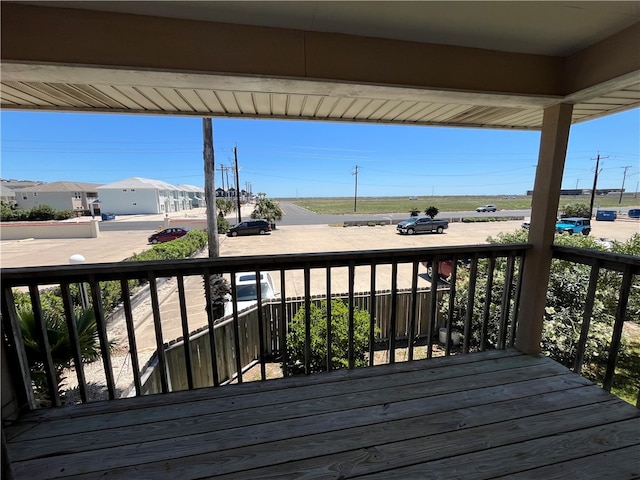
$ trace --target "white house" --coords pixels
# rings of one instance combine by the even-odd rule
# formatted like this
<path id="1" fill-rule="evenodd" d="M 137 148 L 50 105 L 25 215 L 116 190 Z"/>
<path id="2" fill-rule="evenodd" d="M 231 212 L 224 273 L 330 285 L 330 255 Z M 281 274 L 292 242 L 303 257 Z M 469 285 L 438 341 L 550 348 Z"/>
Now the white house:
<path id="1" fill-rule="evenodd" d="M 59 181 L 60 182 L 43 183 L 32 186 L 14 190 L 16 204 L 19 209 L 30 209 L 37 206 L 44 205 L 48 205 L 57 210 L 71 210 L 77 212 L 85 213 L 91 211 L 91 204 L 97 200 L 99 184 L 75 182 Z"/>
<path id="2" fill-rule="evenodd" d="M 185 192 L 188 197 L 191 208 L 205 207 L 206 206 L 204 190 L 203 188 L 191 185 L 185 184 L 181 184 L 176 187 Z"/>
<path id="3" fill-rule="evenodd" d="M 132 177 L 127 179 L 104 185 L 98 188 L 102 212 L 118 214 L 146 214 L 169 213 L 188 209 L 190 203 L 187 193 L 175 186 L 163 181 L 136 177 Z"/>

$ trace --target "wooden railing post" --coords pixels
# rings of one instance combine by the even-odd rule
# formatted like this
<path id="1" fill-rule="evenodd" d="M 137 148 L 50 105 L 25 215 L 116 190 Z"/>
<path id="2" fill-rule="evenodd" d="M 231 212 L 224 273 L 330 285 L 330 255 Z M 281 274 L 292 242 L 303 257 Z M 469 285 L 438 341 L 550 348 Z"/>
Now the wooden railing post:
<path id="1" fill-rule="evenodd" d="M 526 253 L 526 266 L 523 273 L 522 294 L 518 316 L 518 330 L 516 345 L 522 352 L 532 354 L 540 352 L 543 316 L 546 303 L 546 295 L 552 256 L 552 247 L 555 230 L 555 223 L 558 207 L 569 132 L 573 107 L 568 104 L 559 104 L 545 109 L 544 113 L 538 162 L 532 202 L 532 211 L 529 232 L 529 241 L 534 247 Z"/>

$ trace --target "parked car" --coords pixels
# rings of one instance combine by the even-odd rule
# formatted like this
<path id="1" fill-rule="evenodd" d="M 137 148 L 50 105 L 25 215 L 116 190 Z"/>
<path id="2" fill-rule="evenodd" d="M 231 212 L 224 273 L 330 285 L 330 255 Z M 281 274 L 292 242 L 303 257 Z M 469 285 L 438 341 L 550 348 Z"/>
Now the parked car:
<path id="1" fill-rule="evenodd" d="M 181 237 L 185 235 L 189 232 L 189 228 L 174 227 L 170 228 L 167 228 L 153 234 L 148 237 L 148 243 L 154 244 L 166 242 L 174 240 Z"/>
<path id="2" fill-rule="evenodd" d="M 529 229 L 530 227 L 530 222 L 523 222 L 521 225 L 522 228 L 525 229 Z"/>
<path id="3" fill-rule="evenodd" d="M 558 220 L 555 226 L 557 232 L 561 234 L 563 233 L 567 233 L 571 235 L 575 233 L 581 233 L 586 236 L 590 233 L 591 230 L 590 219 L 585 218 L 572 217 L 568 218 L 562 218 Z"/>
<path id="4" fill-rule="evenodd" d="M 257 304 L 258 294 L 255 272 L 241 272 L 236 274 L 236 285 L 235 292 L 231 293 L 236 299 L 238 311 L 241 311 L 253 305 Z M 273 300 L 280 294 L 276 291 L 274 282 L 271 276 L 268 272 L 260 272 L 260 291 L 262 301 Z M 232 296 L 229 294 L 225 310 L 225 315 L 233 314 L 233 307 Z"/>
<path id="5" fill-rule="evenodd" d="M 401 234 L 408 234 L 410 235 L 418 233 L 434 232 L 443 233 L 444 229 L 448 228 L 448 221 L 444 220 L 435 220 L 430 217 L 413 217 L 398 223 L 397 228 L 397 232 Z"/>
<path id="6" fill-rule="evenodd" d="M 230 228 L 227 235 L 234 237 L 240 235 L 249 235 L 258 234 L 262 235 L 266 234 L 271 233 L 271 224 L 267 220 L 260 219 L 256 220 L 252 220 L 244 221 Z"/>
<path id="7" fill-rule="evenodd" d="M 449 279 L 453 271 L 453 260 L 444 260 L 438 262 L 438 276 L 440 281 L 447 283 L 449 283 Z M 425 261 L 421 264 L 427 268 L 427 274 L 429 278 L 432 278 L 433 270 L 430 262 Z M 462 260 L 458 260 L 458 268 L 463 267 L 467 267 L 470 263 L 470 259 L 464 259 Z"/>
<path id="8" fill-rule="evenodd" d="M 494 205 L 484 205 L 476 208 L 476 212 L 495 212 L 497 211 L 497 207 Z"/>

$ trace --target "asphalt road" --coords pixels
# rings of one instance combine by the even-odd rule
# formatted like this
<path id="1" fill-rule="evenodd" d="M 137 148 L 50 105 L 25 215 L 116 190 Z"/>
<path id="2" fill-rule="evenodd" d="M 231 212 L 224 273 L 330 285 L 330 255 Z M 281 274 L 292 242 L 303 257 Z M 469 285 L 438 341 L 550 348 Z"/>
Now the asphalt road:
<path id="1" fill-rule="evenodd" d="M 285 214 L 277 224 L 283 226 L 306 225 L 327 225 L 349 221 L 364 221 L 389 220 L 396 222 L 409 218 L 409 213 L 381 214 L 358 214 L 358 213 L 339 215 L 317 214 L 289 202 L 281 202 L 280 205 Z M 122 221 L 104 221 L 100 223 L 100 230 L 105 232 L 120 231 L 155 231 L 158 226 L 158 220 Z M 456 219 L 466 217 L 484 217 L 488 216 L 501 217 L 529 217 L 531 210 L 504 210 L 492 213 L 480 213 L 473 211 L 451 212 L 440 212 L 438 217 Z"/>

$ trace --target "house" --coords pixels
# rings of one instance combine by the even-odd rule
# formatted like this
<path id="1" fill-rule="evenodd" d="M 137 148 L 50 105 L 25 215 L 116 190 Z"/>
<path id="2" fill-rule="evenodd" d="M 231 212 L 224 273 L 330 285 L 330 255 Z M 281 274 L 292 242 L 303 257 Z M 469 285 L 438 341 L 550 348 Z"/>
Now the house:
<path id="1" fill-rule="evenodd" d="M 11 205 L 15 205 L 16 201 L 16 196 L 14 190 L 8 187 L 7 188 L 4 184 L 0 184 L 0 201 L 7 203 Z"/>
<path id="2" fill-rule="evenodd" d="M 18 208 L 23 209 L 30 209 L 36 206 L 47 205 L 52 207 L 57 210 L 71 210 L 82 215 L 91 213 L 92 205 L 98 198 L 97 190 L 100 184 L 78 182 L 58 181 L 59 182 L 44 183 L 14 190 L 16 197 L 16 203 Z"/>
<path id="3" fill-rule="evenodd" d="M 190 208 L 187 193 L 177 187 L 162 181 L 137 177 L 132 177 L 127 179 L 100 186 L 98 190 L 100 197 L 102 211 L 121 215 L 134 214 L 152 214 L 176 212 Z"/>
<path id="4" fill-rule="evenodd" d="M 640 258 L 554 245 L 554 227 L 571 125 L 640 106 L 640 26 L 637 2 L 93 2 L 2 3 L 1 107 L 24 110 L 260 118 L 534 130 L 541 133 L 528 242 L 516 245 L 443 247 L 204 259 L 2 270 L 2 317 L 3 473 L 14 478 L 95 477 L 202 478 L 228 474 L 237 478 L 357 477 L 382 478 L 637 478 L 640 412 L 611 395 L 629 295 L 640 274 Z M 435 299 L 412 311 L 405 338 L 397 337 L 398 319 L 392 314 L 388 323 L 387 364 L 311 375 L 309 339 L 301 367 L 307 375 L 259 382 L 245 382 L 242 377 L 253 367 L 264 380 L 269 353 L 286 363 L 286 328 L 273 332 L 260 309 L 251 322 L 234 318 L 217 323 L 209 304 L 206 328 L 190 336 L 188 308 L 163 313 L 157 293 L 159 279 L 173 277 L 183 301 L 185 277 L 197 281 L 210 298 L 211 280 L 216 274 L 258 270 L 325 275 L 327 287 L 338 269 L 350 280 L 359 267 L 372 273 L 369 297 L 377 297 L 376 271 L 390 275 L 389 311 L 399 302 L 397 265 L 471 257 L 470 272 L 483 260 L 513 287 L 477 306 L 482 313 L 499 306 L 497 347 L 453 356 L 447 346 L 444 357 L 413 360 L 415 316 L 430 318 L 425 333 L 429 349 L 437 335 L 433 321 L 439 306 Z M 96 305 L 107 402 L 90 402 L 77 340 L 71 343 L 82 404 L 62 407 L 51 357 L 45 355 L 41 362 L 51 409 L 37 408 L 11 287 L 28 287 L 37 308 L 39 287 L 53 284 L 65 291 L 78 280 L 90 286 L 92 299 L 100 300 L 100 282 L 117 280 L 125 294 L 131 279 L 148 281 L 155 327 L 154 395 L 143 395 L 135 342 L 130 340 L 136 398 L 117 398 L 103 311 Z M 589 268 L 573 371 L 540 354 L 549 273 L 555 259 Z M 593 308 L 593 292 L 601 271 L 613 272 L 620 283 L 602 388 L 579 375 Z M 209 345 L 209 357 L 180 343 L 164 348 L 162 316 L 180 315 L 184 337 Z M 272 306 L 283 326 L 291 319 L 285 290 L 280 303 Z M 186 367 L 176 372 L 169 363 L 168 347 L 183 356 Z M 136 338 L 128 295 L 123 296 L 130 338 Z M 158 209 L 171 210 L 173 196 L 156 192 Z M 396 341 L 407 342 L 407 362 L 395 357 Z M 73 326 L 72 306 L 65 295 L 65 320 Z M 171 392 L 176 377 L 184 378 L 184 390 Z M 47 336 L 42 334 L 41 351 L 49 352 Z M 346 355 L 345 366 L 354 367 L 353 354 Z M 346 303 L 358 302 L 351 288 Z M 206 375 L 208 388 L 195 388 Z M 35 322 L 45 328 L 35 307 Z M 305 290 L 304 304 L 314 300 Z M 416 170 L 426 167 L 416 159 Z"/>
<path id="5" fill-rule="evenodd" d="M 196 186 L 184 184 L 181 184 L 176 187 L 185 192 L 188 197 L 189 208 L 201 208 L 206 206 L 205 196 L 204 189 Z M 216 191 L 216 196 L 218 196 L 217 193 L 218 188 Z"/>

